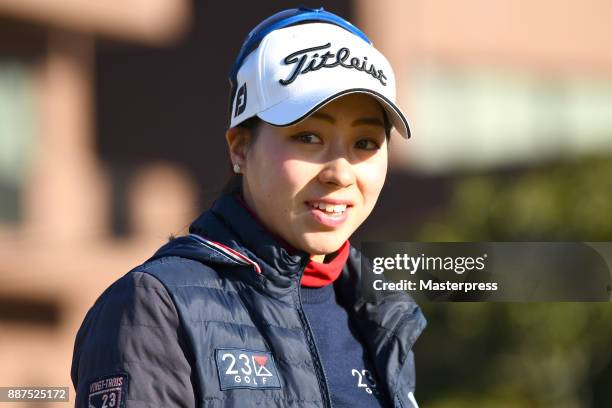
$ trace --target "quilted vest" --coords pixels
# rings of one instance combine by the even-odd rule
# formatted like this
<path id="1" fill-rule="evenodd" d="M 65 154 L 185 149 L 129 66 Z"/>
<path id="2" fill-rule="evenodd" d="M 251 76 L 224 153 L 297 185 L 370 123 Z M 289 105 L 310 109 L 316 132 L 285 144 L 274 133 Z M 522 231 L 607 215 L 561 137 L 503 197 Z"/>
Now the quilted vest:
<path id="1" fill-rule="evenodd" d="M 155 276 L 167 289 L 175 305 L 188 339 L 195 374 L 193 379 L 197 399 L 202 407 L 278 407 L 331 408 L 331 402 L 327 382 L 312 332 L 302 307 L 299 282 L 310 255 L 303 252 L 289 254 L 248 212 L 233 195 L 223 195 L 190 226 L 190 235 L 176 238 L 164 246 L 147 262 L 145 272 Z M 346 308 L 373 361 L 378 377 L 397 408 L 413 408 L 415 375 L 412 347 L 426 324 L 420 309 L 409 295 L 403 292 L 377 292 L 372 289 L 373 274 L 368 260 L 362 258 L 358 250 L 351 246 L 349 258 L 340 277 L 333 283 L 339 302 Z M 343 350 L 338 350 L 339 359 Z"/>

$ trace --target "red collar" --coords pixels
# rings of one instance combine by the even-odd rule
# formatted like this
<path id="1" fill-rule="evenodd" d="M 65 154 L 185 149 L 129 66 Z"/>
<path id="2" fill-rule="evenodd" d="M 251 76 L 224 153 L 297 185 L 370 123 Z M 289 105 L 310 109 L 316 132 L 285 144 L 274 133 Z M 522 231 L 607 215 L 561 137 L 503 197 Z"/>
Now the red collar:
<path id="1" fill-rule="evenodd" d="M 307 264 L 301 281 L 301 285 L 307 287 L 322 287 L 332 283 L 338 278 L 348 258 L 350 245 L 348 240 L 346 240 L 337 252 L 334 258 L 329 263 L 322 263 L 311 260 Z"/>
<path id="2" fill-rule="evenodd" d="M 300 285 L 307 287 L 322 287 L 332 283 L 339 277 L 346 262 L 349 254 L 350 244 L 347 239 L 340 248 L 336 252 L 334 256 L 329 262 L 323 263 L 310 260 L 306 266 Z M 269 231 L 251 208 L 245 202 L 241 194 L 238 194 L 238 200 L 258 223 L 277 239 L 282 246 L 291 254 L 297 252 L 293 247 L 281 238 Z"/>

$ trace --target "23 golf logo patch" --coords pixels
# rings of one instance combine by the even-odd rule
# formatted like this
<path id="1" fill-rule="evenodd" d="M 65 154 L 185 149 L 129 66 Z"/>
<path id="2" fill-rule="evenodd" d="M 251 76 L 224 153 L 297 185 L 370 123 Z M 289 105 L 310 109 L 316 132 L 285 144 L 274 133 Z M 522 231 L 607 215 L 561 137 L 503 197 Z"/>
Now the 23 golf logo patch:
<path id="1" fill-rule="evenodd" d="M 273 389 L 280 388 L 280 383 L 277 370 L 274 361 L 270 352 L 249 350 L 232 348 L 221 348 L 215 350 L 216 354 L 216 361 L 221 390 L 225 390 L 236 388 Z"/>
<path id="2" fill-rule="evenodd" d="M 91 408 L 123 408 L 127 397 L 128 378 L 128 374 L 115 374 L 113 375 L 97 379 L 89 384 L 88 407 Z"/>

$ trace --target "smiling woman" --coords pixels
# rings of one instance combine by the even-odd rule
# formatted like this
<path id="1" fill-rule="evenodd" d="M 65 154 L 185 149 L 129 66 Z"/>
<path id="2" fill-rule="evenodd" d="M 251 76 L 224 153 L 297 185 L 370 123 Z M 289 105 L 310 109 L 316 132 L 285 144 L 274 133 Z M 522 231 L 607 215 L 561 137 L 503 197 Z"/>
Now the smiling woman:
<path id="1" fill-rule="evenodd" d="M 357 93 L 343 96 L 323 107 L 307 118 L 293 126 L 279 127 L 262 122 L 253 131 L 238 127 L 230 128 L 226 133 L 233 163 L 238 164 L 242 170 L 244 202 L 254 211 L 265 226 L 280 236 L 293 247 L 304 250 L 317 260 L 335 252 L 367 217 L 373 209 L 385 180 L 387 169 L 387 147 L 384 111 L 374 99 L 366 95 Z"/>
<path id="2" fill-rule="evenodd" d="M 351 235 L 368 218 L 377 201 L 387 175 L 388 143 L 392 126 L 407 139 L 410 135 L 406 119 L 395 104 L 395 79 L 389 62 L 354 25 L 324 10 L 299 8 L 283 11 L 263 21 L 247 37 L 230 75 L 232 84 L 229 128 L 225 134 L 236 181 L 190 227 L 190 234 L 171 240 L 146 261 L 113 284 L 90 309 L 77 335 L 72 368 L 77 407 L 100 407 L 112 400 L 115 406 L 214 407 L 416 407 L 413 344 L 426 322 L 414 301 L 405 292 L 377 292 L 362 283 L 373 270 L 361 266 L 361 253 L 348 242 Z"/>

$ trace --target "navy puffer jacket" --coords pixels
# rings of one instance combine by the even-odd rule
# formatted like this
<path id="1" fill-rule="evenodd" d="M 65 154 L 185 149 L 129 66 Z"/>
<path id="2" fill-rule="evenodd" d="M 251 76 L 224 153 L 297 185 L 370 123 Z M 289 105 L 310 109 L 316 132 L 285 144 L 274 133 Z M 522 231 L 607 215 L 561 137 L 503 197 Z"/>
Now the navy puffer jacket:
<path id="1" fill-rule="evenodd" d="M 300 278 L 309 259 L 308 253 L 290 254 L 278 244 L 232 195 L 223 195 L 190 226 L 190 235 L 178 237 L 160 248 L 154 256 L 119 279 L 100 296 L 87 314 L 76 337 L 71 375 L 77 393 L 75 407 L 153 407 L 332 407 L 327 383 L 311 330 L 305 317 L 300 298 Z M 340 277 L 333 283 L 338 300 L 347 311 L 374 364 L 377 376 L 396 407 L 414 408 L 415 366 L 411 348 L 426 324 L 421 310 L 405 292 L 377 292 L 372 289 L 373 274 L 368 270 L 369 262 L 361 258 L 358 250 L 351 248 L 349 258 Z"/>

